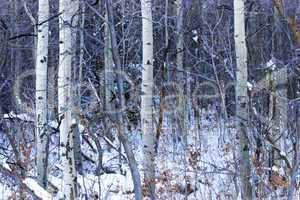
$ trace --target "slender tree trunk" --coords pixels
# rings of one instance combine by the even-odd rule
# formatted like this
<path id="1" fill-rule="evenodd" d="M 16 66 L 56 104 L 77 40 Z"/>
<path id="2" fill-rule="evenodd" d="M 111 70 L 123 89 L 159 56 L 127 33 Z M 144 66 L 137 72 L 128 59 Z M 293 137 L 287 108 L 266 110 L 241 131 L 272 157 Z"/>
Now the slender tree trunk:
<path id="1" fill-rule="evenodd" d="M 105 45 L 104 49 L 105 69 L 105 103 L 106 111 L 112 111 L 112 102 L 113 97 L 112 97 L 114 77 L 113 74 L 113 61 L 111 43 L 111 37 L 109 33 L 109 27 L 108 23 L 106 23 L 105 30 Z M 106 12 L 106 14 L 105 19 L 108 20 L 108 16 Z"/>
<path id="2" fill-rule="evenodd" d="M 277 59 L 280 59 L 282 53 L 281 52 L 282 44 L 280 30 L 278 26 L 279 20 L 279 15 L 278 10 L 274 7 L 274 21 L 272 37 L 272 46 L 271 59 L 274 63 L 276 65 L 276 69 L 274 70 L 271 68 L 267 73 L 267 81 L 269 85 L 270 96 L 269 97 L 269 106 L 270 134 L 270 141 L 274 146 L 269 154 L 269 167 L 271 168 L 274 166 L 281 167 L 282 163 L 280 157 L 280 153 L 275 149 L 279 149 L 280 151 L 284 151 L 284 139 L 286 135 L 287 125 L 287 112 L 288 108 L 287 101 L 287 90 L 286 86 L 287 82 L 287 70 L 284 68 L 279 69 L 280 66 L 278 66 Z M 270 180 L 274 174 L 274 171 L 270 171 L 269 176 Z M 281 191 L 278 189 L 277 193 Z"/>
<path id="3" fill-rule="evenodd" d="M 142 82 L 141 108 L 141 122 L 143 137 L 143 143 L 144 161 L 143 165 L 144 169 L 144 183 L 147 190 L 151 199 L 155 199 L 155 183 L 154 148 L 153 116 L 153 105 L 152 101 L 153 95 L 153 36 L 152 13 L 151 0 L 141 0 L 142 18 L 142 23 L 143 59 Z"/>
<path id="4" fill-rule="evenodd" d="M 124 111 L 125 107 L 125 103 L 123 93 L 123 83 L 121 75 L 121 61 L 119 53 L 117 47 L 117 39 L 114 24 L 113 9 L 110 0 L 105 1 L 106 5 L 106 9 L 108 17 L 108 21 L 110 33 L 112 51 L 112 55 L 114 63 L 117 69 L 117 74 L 116 72 L 117 80 L 118 93 L 119 105 L 119 110 L 117 114 L 118 126 L 118 130 L 119 138 L 123 145 L 125 152 L 127 156 L 128 162 L 131 172 L 134 185 L 135 199 L 138 200 L 142 200 L 142 191 L 140 175 L 136 161 L 132 149 L 125 132 L 125 120 L 124 120 L 122 111 Z"/>
<path id="5" fill-rule="evenodd" d="M 272 139 L 277 148 L 284 152 L 285 148 L 285 139 L 287 135 L 287 112 L 288 108 L 287 85 L 287 70 L 284 66 L 283 68 L 281 68 L 279 73 L 276 71 L 271 73 L 271 90 L 270 88 L 271 94 L 271 99 L 270 103 L 273 102 L 273 103 L 270 107 L 273 115 L 271 120 L 272 124 L 271 133 Z M 280 67 L 276 61 L 277 59 L 281 59 L 284 54 L 282 50 L 283 41 L 282 40 L 282 33 L 279 26 L 280 21 L 280 17 L 277 9 L 274 7 L 274 26 L 272 40 L 272 59 L 276 58 L 275 62 L 276 68 Z M 280 154 L 273 151 L 273 156 L 274 160 L 279 160 Z M 280 165 L 280 162 L 275 162 L 276 165 Z"/>
<path id="6" fill-rule="evenodd" d="M 296 53 L 297 57 L 299 55 L 300 41 L 299 20 L 298 22 L 297 16 L 299 16 L 300 11 L 300 7 L 298 6 L 294 15 L 286 15 L 284 8 L 284 1 L 274 0 L 273 1 L 274 5 L 277 9 L 278 13 L 282 18 L 286 20 L 290 30 L 293 35 L 295 46 Z M 297 124 L 295 136 L 295 146 L 294 144 L 295 149 L 291 177 L 289 189 L 288 194 L 288 200 L 290 200 L 294 198 L 294 192 L 296 184 L 296 176 L 298 169 L 300 161 L 299 152 L 299 137 L 300 133 L 299 120 L 299 102 L 296 106 L 296 118 Z M 296 81 L 298 85 L 296 87 L 296 91 L 299 92 L 299 82 Z M 285 72 L 281 75 L 283 75 L 282 79 L 284 80 Z M 300 65 L 298 62 L 298 67 L 297 65 L 298 70 L 300 69 Z M 285 118 L 283 119 L 282 119 L 281 123 L 284 123 Z M 285 90 L 283 90 L 283 94 L 285 94 Z M 286 125 L 282 124 L 282 128 Z M 283 111 L 283 115 L 285 113 L 284 109 Z"/>
<path id="7" fill-rule="evenodd" d="M 81 105 L 81 88 L 83 75 L 84 59 L 84 37 L 85 19 L 85 15 L 86 9 L 85 2 L 82 0 L 80 6 L 81 4 L 81 10 L 82 14 L 81 15 L 80 28 L 79 32 L 80 46 L 79 65 L 78 80 L 78 95 L 79 97 L 78 102 L 79 108 Z"/>
<path id="8" fill-rule="evenodd" d="M 297 199 L 297 198 L 294 193 L 297 188 L 297 177 L 299 173 L 300 159 L 300 104 L 299 100 L 297 101 L 296 101 L 294 105 L 295 115 L 295 124 L 296 122 L 294 137 L 294 153 L 293 164 L 288 192 L 288 198 L 286 199 L 290 200 Z M 300 32 L 298 26 L 300 23 L 300 19 L 295 17 L 296 28 L 297 29 L 293 31 L 296 39 L 297 39 L 297 48 L 295 53 L 296 55 L 296 60 L 300 60 Z M 295 86 L 294 87 L 295 91 L 294 98 L 300 98 L 300 80 L 298 76 L 294 82 Z M 300 6 L 298 3 L 298 6 L 296 10 L 295 16 L 300 16 Z M 298 62 L 298 70 L 300 69 L 300 65 Z"/>
<path id="9" fill-rule="evenodd" d="M 179 121 L 179 133 L 183 140 L 183 144 L 187 147 L 187 132 L 188 134 L 187 125 L 187 99 L 185 86 L 186 80 L 186 74 L 184 70 L 183 62 L 184 54 L 184 48 L 183 41 L 184 43 L 183 24 L 183 1 L 181 0 L 177 0 L 177 31 L 176 59 L 178 74 L 178 81 L 180 90 L 179 93 L 179 107 L 178 111 Z"/>
<path id="10" fill-rule="evenodd" d="M 113 112 L 114 112 L 115 106 L 115 102 L 113 101 L 114 83 L 115 76 L 114 75 L 114 64 L 112 52 L 111 39 L 110 33 L 109 24 L 110 23 L 106 22 L 105 27 L 105 36 L 104 56 L 104 80 L 105 105 L 105 111 L 109 114 Z M 109 130 L 110 126 L 110 121 L 106 119 L 105 126 L 106 134 L 107 132 L 107 137 L 112 141 L 114 140 L 113 133 Z M 106 21 L 108 21 L 108 15 L 106 12 L 105 17 Z M 109 152 L 110 151 L 110 147 L 108 147 Z"/>
<path id="11" fill-rule="evenodd" d="M 300 162 L 300 103 L 298 102 L 296 102 L 294 106 L 295 106 L 295 112 L 294 110 L 295 116 L 295 121 L 297 125 L 295 127 L 295 132 L 294 134 L 295 140 L 293 143 L 294 149 L 293 166 L 291 172 L 291 176 L 289 185 L 288 192 L 287 200 L 291 200 L 295 199 L 294 193 L 297 186 L 297 178 Z M 300 87 L 300 80 L 296 81 L 296 88 L 299 92 Z M 299 94 L 295 97 L 299 98 Z"/>
<path id="12" fill-rule="evenodd" d="M 169 11 L 168 13 L 169 4 L 169 0 L 165 0 L 165 17 L 164 21 L 165 31 L 165 50 L 163 59 L 164 63 L 164 64 L 162 68 L 162 81 L 160 91 L 160 96 L 159 113 L 158 124 L 156 125 L 155 142 L 155 152 L 157 155 L 160 136 L 162 132 L 164 117 L 164 107 L 166 91 L 165 86 L 166 81 L 167 83 L 168 75 L 168 68 L 169 40 L 168 21 Z"/>
<path id="13" fill-rule="evenodd" d="M 49 38 L 48 34 L 49 30 L 49 23 L 47 22 L 39 26 L 37 31 L 38 37 L 37 45 L 36 72 L 36 127 L 37 149 L 37 170 L 38 182 L 42 187 L 46 188 L 47 184 L 48 147 L 48 134 L 47 130 L 48 116 L 47 88 L 47 80 L 48 58 L 48 44 Z M 48 20 L 49 16 L 49 0 L 39 0 L 38 22 L 40 23 Z"/>
<path id="14" fill-rule="evenodd" d="M 287 129 L 288 131 L 288 117 L 287 119 L 288 113 L 288 95 L 287 87 L 288 81 L 287 76 L 288 78 L 288 72 L 286 68 L 285 68 L 280 71 L 280 74 L 276 74 L 279 75 L 274 77 L 276 81 L 276 97 L 275 102 L 276 100 L 275 111 L 275 127 L 277 127 L 277 131 L 280 132 L 277 134 L 278 138 L 281 134 L 281 139 L 279 140 L 280 142 L 278 147 L 283 151 L 287 150 L 287 146 L 285 144 L 285 140 L 288 134 Z"/>
<path id="15" fill-rule="evenodd" d="M 248 108 L 248 104 L 249 100 L 247 90 L 248 71 L 247 66 L 247 49 L 246 45 L 245 24 L 245 9 L 244 0 L 234 0 L 234 33 L 235 39 L 236 61 L 237 65 L 236 80 L 236 101 L 237 129 L 237 133 L 239 140 L 240 167 L 241 191 L 242 199 L 252 199 L 251 187 L 250 180 L 250 170 L 249 150 L 248 129 L 248 121 L 249 117 Z"/>
<path id="16" fill-rule="evenodd" d="M 170 45 L 169 28 L 169 0 L 165 0 L 165 18 L 164 22 L 165 28 L 165 48 L 166 50 L 165 55 L 164 68 L 163 72 L 163 76 L 166 82 L 170 80 L 169 63 L 169 49 Z"/>
<path id="17" fill-rule="evenodd" d="M 27 107 L 23 104 L 22 103 L 21 86 L 20 82 L 21 82 L 20 78 L 21 74 L 21 66 L 20 62 L 22 58 L 21 52 L 19 48 L 20 48 L 20 39 L 18 38 L 11 44 L 13 45 L 11 49 L 11 60 L 10 58 L 12 68 L 14 69 L 14 87 L 15 103 L 16 107 L 15 111 L 21 113 L 25 111 Z M 13 35 L 18 35 L 20 31 L 19 28 L 19 20 L 17 16 L 18 16 L 19 12 L 19 5 L 17 1 L 18 0 L 11 0 L 10 3 L 11 8 L 10 6 L 11 12 L 10 11 L 11 18 L 10 16 L 11 31 Z M 18 160 L 16 156 L 16 159 L 19 161 L 23 160 L 22 159 L 20 148 L 20 144 L 22 143 L 22 136 L 21 132 L 20 127 L 16 127 L 16 133 L 14 136 L 16 144 L 16 149 L 18 152 Z M 22 170 L 21 174 L 24 174 L 24 170 Z"/>
<path id="18" fill-rule="evenodd" d="M 77 0 L 74 1 L 70 0 L 59 0 L 59 12 L 63 14 L 60 16 L 59 47 L 59 60 L 58 83 L 58 105 L 60 118 L 61 122 L 60 129 L 60 147 L 61 157 L 63 172 L 63 183 L 64 195 L 66 200 L 71 200 L 76 199 L 77 195 L 76 185 L 77 179 L 74 156 L 74 133 L 72 129 L 77 125 L 72 124 L 72 116 L 71 107 L 72 103 L 71 86 L 71 81 L 72 75 L 71 71 L 72 65 L 72 56 L 74 55 L 72 37 L 72 26 L 71 28 L 73 18 L 78 8 L 78 4 Z"/>
<path id="19" fill-rule="evenodd" d="M 24 106 L 20 105 L 22 104 L 21 95 L 20 85 L 20 81 L 18 77 L 20 75 L 21 71 L 20 72 L 21 68 L 20 66 L 21 54 L 19 49 L 18 49 L 20 46 L 20 41 L 18 38 L 15 41 L 13 49 L 12 47 L 11 58 L 11 66 L 15 67 L 14 68 L 15 78 L 15 88 L 17 88 L 17 90 L 15 92 L 15 96 L 17 108 L 17 112 L 21 112 L 25 111 L 23 110 Z M 17 1 L 18 0 L 12 0 L 11 3 L 11 19 L 12 29 L 12 33 L 17 35 L 19 34 L 18 19 L 17 17 L 19 13 L 19 5 Z M 16 138 L 17 142 L 20 142 L 20 135 L 18 134 L 17 133 Z"/>
<path id="20" fill-rule="evenodd" d="M 82 165 L 81 142 L 81 134 L 79 130 L 79 117 L 78 115 L 80 110 L 81 102 L 81 91 L 80 91 L 82 75 L 82 70 L 84 51 L 83 52 L 84 44 L 84 33 L 85 9 L 85 5 L 83 1 L 77 1 L 76 9 L 79 9 L 80 4 L 81 14 L 80 16 L 77 15 L 73 17 L 72 23 L 78 27 L 77 31 L 72 31 L 72 41 L 73 49 L 79 49 L 79 57 L 77 61 L 74 55 L 72 58 L 73 60 L 72 64 L 74 65 L 73 69 L 73 79 L 72 77 L 73 84 L 77 87 L 72 86 L 72 102 L 71 102 L 73 122 L 76 124 L 73 129 L 74 133 L 74 155 L 76 171 L 80 174 L 82 174 Z M 78 47 L 76 42 L 77 34 L 79 34 L 79 48 Z"/>

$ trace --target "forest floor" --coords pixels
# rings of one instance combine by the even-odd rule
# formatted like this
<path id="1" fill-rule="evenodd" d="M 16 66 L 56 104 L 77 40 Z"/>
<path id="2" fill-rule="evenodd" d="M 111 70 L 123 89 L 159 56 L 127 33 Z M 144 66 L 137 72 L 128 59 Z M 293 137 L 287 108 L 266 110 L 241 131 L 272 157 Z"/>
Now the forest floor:
<path id="1" fill-rule="evenodd" d="M 164 123 L 163 129 L 156 158 L 156 183 L 157 199 L 172 200 L 217 200 L 240 199 L 236 196 L 237 186 L 236 171 L 237 159 L 235 155 L 237 145 L 233 123 L 224 123 L 212 114 L 197 120 L 192 120 L 188 136 L 188 146 L 185 148 L 179 137 L 168 123 Z M 83 166 L 84 175 L 79 175 L 78 180 L 80 199 L 85 200 L 95 199 L 108 200 L 129 200 L 134 199 L 133 189 L 133 185 L 129 168 L 126 159 L 120 159 L 118 151 L 112 149 L 109 151 L 105 150 L 103 154 L 103 167 L 110 170 L 113 173 L 106 173 L 99 176 L 95 175 L 96 165 L 90 162 L 84 161 Z M 53 139 L 51 148 L 49 181 L 62 192 L 62 176 L 61 167 L 58 159 L 59 149 Z M 142 160 L 142 142 L 140 132 L 137 128 L 136 130 L 127 133 L 132 144 L 138 165 L 142 176 L 143 175 Z M 97 148 L 83 143 L 82 148 L 83 153 L 96 163 L 98 162 L 98 155 L 95 150 Z M 0 200 L 6 200 L 16 191 L 2 184 L 0 188 L 1 193 Z M 271 194 L 262 199 L 278 199 L 283 200 L 287 198 L 276 196 Z M 42 194 L 44 200 L 53 199 L 59 199 L 63 194 L 59 191 L 54 198 L 48 198 Z M 34 181 L 30 183 L 35 190 L 39 190 L 38 186 L 34 186 Z M 119 141 L 115 140 L 112 145 L 118 147 Z M 103 147 L 107 149 L 107 145 L 102 141 Z M 267 180 L 260 180 L 267 185 Z"/>

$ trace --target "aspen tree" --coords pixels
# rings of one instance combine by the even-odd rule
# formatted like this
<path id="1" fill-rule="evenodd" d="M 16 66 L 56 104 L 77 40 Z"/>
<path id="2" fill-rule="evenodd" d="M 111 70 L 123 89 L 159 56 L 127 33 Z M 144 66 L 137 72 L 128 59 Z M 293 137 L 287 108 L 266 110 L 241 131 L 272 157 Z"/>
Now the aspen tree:
<path id="1" fill-rule="evenodd" d="M 47 184 L 47 179 L 48 151 L 48 134 L 47 130 L 48 118 L 48 112 L 47 89 L 47 79 L 48 59 L 49 27 L 48 19 L 49 17 L 49 0 L 39 0 L 38 19 L 38 23 L 41 24 L 38 28 L 37 34 L 38 36 L 37 42 L 36 59 L 36 127 L 37 149 L 37 172 L 38 182 L 42 187 L 46 188 Z"/>
<path id="2" fill-rule="evenodd" d="M 249 117 L 248 106 L 249 96 L 248 98 L 247 83 L 248 78 L 247 59 L 246 34 L 245 33 L 245 9 L 244 0 L 234 0 L 234 30 L 235 42 L 236 62 L 237 66 L 236 77 L 236 97 L 237 133 L 239 140 L 240 168 L 241 190 L 242 199 L 252 199 L 251 187 L 250 180 L 251 173 L 250 172 L 249 147 L 248 134 L 248 121 Z"/>
<path id="3" fill-rule="evenodd" d="M 58 109 L 61 122 L 60 127 L 60 145 L 61 159 L 63 171 L 63 183 L 64 195 L 66 200 L 71 200 L 76 199 L 77 194 L 76 185 L 77 177 L 75 165 L 74 152 L 74 135 L 73 130 L 74 126 L 72 123 L 72 116 L 71 107 L 72 103 L 71 86 L 72 56 L 74 55 L 73 46 L 72 31 L 72 27 L 74 24 L 73 18 L 76 13 L 78 9 L 78 0 L 59 0 L 59 12 L 62 13 L 60 17 L 59 26 L 59 59 L 58 82 Z"/>
<path id="4" fill-rule="evenodd" d="M 143 137 L 143 143 L 144 161 L 143 165 L 144 169 L 144 182 L 151 199 L 155 199 L 155 182 L 154 149 L 154 144 L 153 121 L 152 117 L 153 113 L 153 106 L 152 102 L 153 92 L 153 34 L 152 15 L 151 0 L 141 0 L 142 18 L 142 32 L 143 54 L 142 84 L 141 107 L 141 122 Z"/>

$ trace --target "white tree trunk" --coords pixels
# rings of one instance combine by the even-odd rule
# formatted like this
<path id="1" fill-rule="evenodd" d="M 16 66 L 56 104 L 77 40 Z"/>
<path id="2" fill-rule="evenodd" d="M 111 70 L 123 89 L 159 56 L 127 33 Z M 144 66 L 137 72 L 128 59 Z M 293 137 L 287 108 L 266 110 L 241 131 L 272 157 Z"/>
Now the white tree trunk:
<path id="1" fill-rule="evenodd" d="M 39 0 L 38 23 L 46 22 L 39 26 L 38 27 L 37 35 L 38 33 L 36 56 L 37 56 L 36 61 L 36 127 L 37 149 L 37 157 L 36 155 L 37 163 L 37 172 L 38 182 L 42 187 L 46 188 L 47 184 L 47 175 L 48 141 L 47 125 L 48 121 L 47 83 L 48 54 L 48 38 L 49 24 L 47 21 L 49 17 L 49 0 Z"/>
<path id="2" fill-rule="evenodd" d="M 78 0 L 59 0 L 59 12 L 63 14 L 60 16 L 60 20 L 59 45 L 59 59 L 58 82 L 58 108 L 61 122 L 60 129 L 60 145 L 61 159 L 63 171 L 63 192 L 66 200 L 76 199 L 76 182 L 77 176 L 75 167 L 74 152 L 74 137 L 72 121 L 72 115 L 71 108 L 72 102 L 71 89 L 71 85 L 72 57 L 74 54 L 72 42 L 72 28 L 71 28 L 73 16 L 74 16 L 78 9 Z"/>
<path id="3" fill-rule="evenodd" d="M 236 117 L 237 125 L 237 133 L 239 140 L 240 168 L 241 189 L 242 199 L 252 199 L 251 191 L 250 176 L 251 175 L 250 171 L 249 148 L 249 143 L 247 135 L 248 127 L 248 121 L 249 117 L 248 108 L 249 97 L 248 99 L 247 84 L 248 75 L 247 66 L 247 49 L 246 45 L 245 24 L 245 9 L 244 0 L 234 0 L 234 31 L 235 41 L 236 61 L 237 65 L 236 80 L 236 111 L 237 119 Z"/>
<path id="4" fill-rule="evenodd" d="M 142 82 L 141 108 L 141 122 L 143 137 L 143 141 L 144 161 L 143 165 L 144 169 L 144 182 L 151 199 L 155 199 L 155 177 L 154 154 L 154 142 L 153 121 L 152 117 L 153 113 L 152 103 L 153 93 L 153 32 L 152 17 L 151 0 L 141 0 L 142 18 L 142 23 L 143 59 Z"/>

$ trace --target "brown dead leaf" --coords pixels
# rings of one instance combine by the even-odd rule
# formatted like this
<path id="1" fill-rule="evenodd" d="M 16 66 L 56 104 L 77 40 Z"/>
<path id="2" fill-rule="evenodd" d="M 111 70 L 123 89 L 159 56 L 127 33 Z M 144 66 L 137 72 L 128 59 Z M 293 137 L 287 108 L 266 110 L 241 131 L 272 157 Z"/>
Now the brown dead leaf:
<path id="1" fill-rule="evenodd" d="M 287 181 L 286 177 L 276 174 L 272 175 L 270 180 L 272 185 L 279 187 L 288 187 L 289 183 L 288 185 L 288 179 Z"/>

